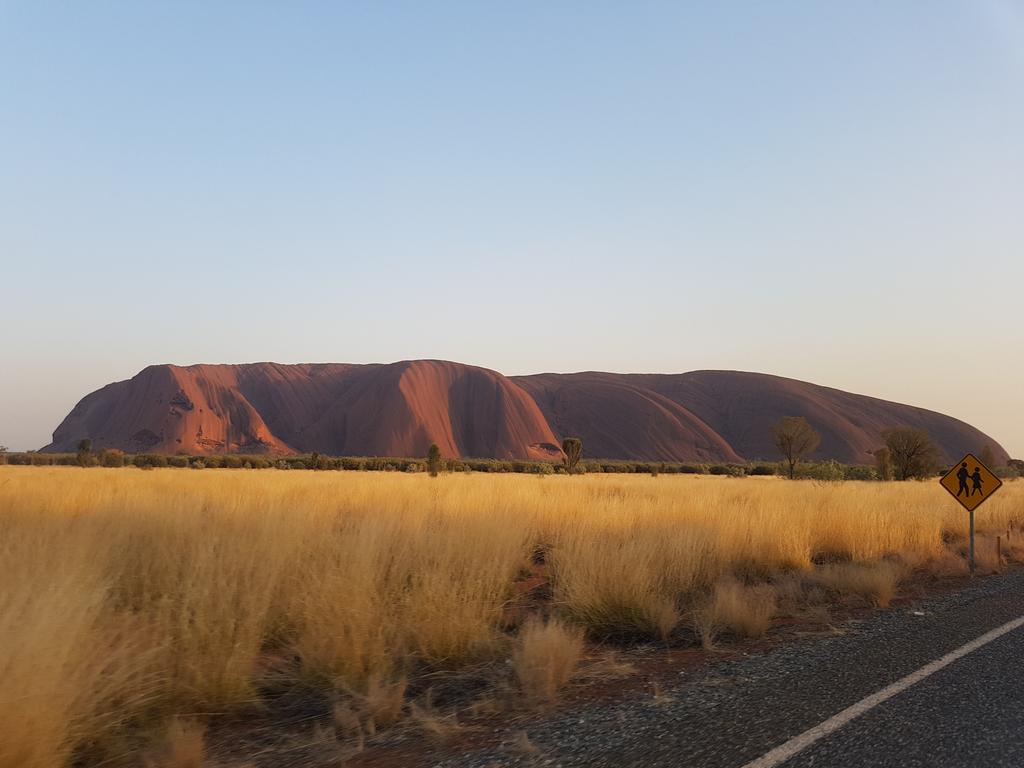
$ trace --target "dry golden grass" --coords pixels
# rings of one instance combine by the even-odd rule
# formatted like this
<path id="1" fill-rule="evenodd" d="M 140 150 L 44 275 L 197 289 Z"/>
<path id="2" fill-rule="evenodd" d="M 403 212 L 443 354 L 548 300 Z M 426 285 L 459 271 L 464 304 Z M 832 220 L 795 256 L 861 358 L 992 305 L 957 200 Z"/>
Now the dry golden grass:
<path id="1" fill-rule="evenodd" d="M 371 735 L 381 728 L 386 728 L 398 721 L 406 704 L 405 695 L 408 681 L 404 678 L 391 682 L 386 682 L 374 676 L 367 681 L 364 693 L 350 692 L 346 701 L 335 704 L 333 712 L 335 723 L 345 737 Z"/>
<path id="2" fill-rule="evenodd" d="M 410 676 L 505 660 L 516 646 L 500 623 L 514 584 L 538 548 L 547 556 L 554 610 L 595 636 L 619 634 L 669 639 L 691 626 L 695 607 L 714 595 L 719 623 L 740 634 L 758 634 L 768 610 L 739 587 L 713 587 L 735 579 L 754 586 L 795 573 L 807 590 L 855 592 L 881 605 L 889 601 L 904 568 L 954 572 L 962 564 L 943 543 L 944 533 L 958 547 L 966 535 L 967 516 L 936 483 L 839 483 L 826 486 L 769 479 L 621 476 L 535 477 L 468 474 L 435 478 L 394 473 L 274 472 L 0 467 L 0 676 L 1 768 L 63 768 L 76 755 L 98 753 L 128 723 L 157 722 L 176 713 L 222 712 L 257 700 L 261 683 L 271 672 L 327 687 L 356 703 L 363 728 L 369 701 L 401 699 L 381 692 Z M 1024 519 L 1024 482 L 1011 482 L 978 512 L 979 541 L 992 550 L 991 538 Z M 373 715 L 375 727 L 403 712 L 402 702 Z M 1015 557 L 1021 544 L 1012 540 L 1003 553 Z M 835 565 L 814 569 L 820 557 Z"/>
<path id="3" fill-rule="evenodd" d="M 521 690 L 527 699 L 534 702 L 551 702 L 561 689 L 574 675 L 583 652 L 584 639 L 582 629 L 569 626 L 556 618 L 546 620 L 530 619 L 520 630 L 517 646 L 512 655 L 513 668 Z"/>
<path id="4" fill-rule="evenodd" d="M 157 756 L 146 760 L 146 768 L 203 768 L 206 760 L 205 730 L 201 724 L 173 718 L 168 722 L 165 735 Z"/>
<path id="5" fill-rule="evenodd" d="M 455 713 L 445 714 L 439 711 L 433 706 L 428 697 L 427 701 L 420 703 L 412 702 L 409 706 L 409 722 L 417 730 L 435 743 L 445 743 L 469 730 L 466 726 L 460 724 Z"/>
<path id="6" fill-rule="evenodd" d="M 895 595 L 901 573 L 899 567 L 889 562 L 880 562 L 871 564 L 855 563 L 846 563 L 826 566 L 816 573 L 814 580 L 831 590 L 841 595 L 857 595 L 880 607 L 887 607 Z"/>
<path id="7" fill-rule="evenodd" d="M 777 600 L 774 588 L 770 585 L 747 586 L 732 577 L 727 577 L 715 583 L 703 618 L 710 626 L 706 631 L 710 634 L 722 630 L 738 636 L 754 638 L 762 636 L 769 628 L 776 609 Z"/>
<path id="8" fill-rule="evenodd" d="M 102 566 L 113 554 L 102 533 L 77 519 L 32 519 L 15 510 L 0 516 L 0 642 L 0 731 L 0 765 L 4 768 L 57 768 L 66 764 L 75 748 L 88 747 L 143 708 L 155 694 L 156 680 L 147 673 L 154 656 L 142 621 L 114 610 Z"/>

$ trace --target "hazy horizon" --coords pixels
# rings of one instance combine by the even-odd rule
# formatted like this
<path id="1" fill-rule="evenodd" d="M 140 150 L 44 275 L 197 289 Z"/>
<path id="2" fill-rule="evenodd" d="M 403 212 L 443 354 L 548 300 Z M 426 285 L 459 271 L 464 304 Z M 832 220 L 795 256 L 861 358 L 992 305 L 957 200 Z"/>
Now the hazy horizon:
<path id="1" fill-rule="evenodd" d="M 1019 298 L 1024 240 L 1024 3 L 995 1 L 831 7 L 797 2 L 684 8 L 672 3 L 521 5 L 505 8 L 453 3 L 370 6 L 238 4 L 0 4 L 0 261 L 4 332 L 0 336 L 0 443 L 16 450 L 40 448 L 63 417 L 87 393 L 158 363 L 375 362 L 438 357 L 514 374 L 592 370 L 665 373 L 718 368 L 769 373 L 939 411 L 971 424 L 1024 458 L 1024 327 Z"/>

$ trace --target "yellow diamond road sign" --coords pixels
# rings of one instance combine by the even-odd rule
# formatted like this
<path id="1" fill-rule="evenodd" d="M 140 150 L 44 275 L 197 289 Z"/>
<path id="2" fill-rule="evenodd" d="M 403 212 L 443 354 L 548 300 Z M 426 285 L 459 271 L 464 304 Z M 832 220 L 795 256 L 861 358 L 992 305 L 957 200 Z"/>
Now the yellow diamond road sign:
<path id="1" fill-rule="evenodd" d="M 956 463 L 953 467 L 940 481 L 943 487 L 968 510 L 972 511 L 989 498 L 1001 487 L 1002 483 L 981 461 L 971 454 L 967 454 L 962 460 Z"/>

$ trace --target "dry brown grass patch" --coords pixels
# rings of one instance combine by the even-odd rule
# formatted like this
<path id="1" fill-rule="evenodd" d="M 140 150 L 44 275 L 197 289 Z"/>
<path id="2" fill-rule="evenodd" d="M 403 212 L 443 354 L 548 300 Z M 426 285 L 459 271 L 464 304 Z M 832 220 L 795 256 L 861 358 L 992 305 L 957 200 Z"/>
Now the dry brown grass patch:
<path id="1" fill-rule="evenodd" d="M 448 742 L 469 730 L 466 726 L 460 724 L 455 713 L 443 714 L 429 704 L 419 704 L 414 702 L 410 704 L 409 720 L 412 725 L 434 742 L 442 744 Z"/>
<path id="2" fill-rule="evenodd" d="M 831 590 L 841 595 L 853 595 L 863 598 L 878 607 L 887 607 L 896 593 L 901 574 L 899 566 L 889 562 L 879 562 L 871 564 L 849 563 L 821 567 L 813 576 L 816 581 Z"/>
<path id="3" fill-rule="evenodd" d="M 205 727 L 194 721 L 172 718 L 167 724 L 163 742 L 157 756 L 145 760 L 147 768 L 203 768 L 206 762 Z"/>
<path id="4" fill-rule="evenodd" d="M 575 673 L 583 651 L 583 632 L 579 628 L 570 626 L 555 617 L 545 621 L 537 619 L 528 620 L 520 631 L 517 644 L 512 656 L 513 669 L 522 692 L 528 700 L 538 702 L 550 702 L 556 697 L 560 689 L 571 680 Z"/>
<path id="5" fill-rule="evenodd" d="M 762 637 L 770 626 L 777 607 L 777 597 L 773 586 L 764 584 L 753 586 L 746 585 L 732 577 L 726 577 L 716 582 L 705 602 L 696 609 L 694 618 L 699 638 L 703 647 L 710 650 L 715 648 L 716 639 L 723 634 L 748 638 Z"/>

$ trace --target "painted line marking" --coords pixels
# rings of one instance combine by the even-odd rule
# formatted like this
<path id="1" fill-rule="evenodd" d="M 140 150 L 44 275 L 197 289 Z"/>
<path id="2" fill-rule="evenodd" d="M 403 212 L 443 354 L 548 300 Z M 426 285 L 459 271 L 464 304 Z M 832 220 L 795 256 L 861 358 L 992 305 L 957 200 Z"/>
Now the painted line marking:
<path id="1" fill-rule="evenodd" d="M 830 718 L 798 735 L 743 766 L 743 768 L 774 768 L 818 741 L 836 731 L 854 719 L 983 646 L 1024 625 L 1024 617 L 1020 617 L 986 633 L 873 694 L 846 708 Z"/>

